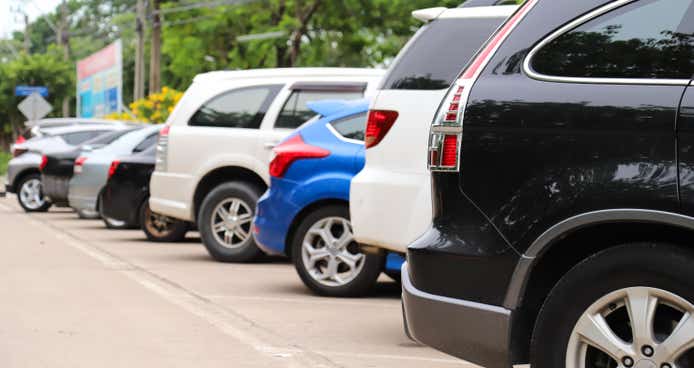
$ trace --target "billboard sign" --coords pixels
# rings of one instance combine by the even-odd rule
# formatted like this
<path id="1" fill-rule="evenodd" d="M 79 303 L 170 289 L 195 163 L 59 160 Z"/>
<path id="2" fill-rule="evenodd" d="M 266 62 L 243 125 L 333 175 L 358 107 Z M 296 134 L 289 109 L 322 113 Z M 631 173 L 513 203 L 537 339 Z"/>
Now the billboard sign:
<path id="1" fill-rule="evenodd" d="M 123 71 L 122 62 L 122 43 L 120 39 L 82 60 L 77 62 L 77 116 L 82 117 L 102 117 L 108 114 L 122 111 L 122 75 Z"/>

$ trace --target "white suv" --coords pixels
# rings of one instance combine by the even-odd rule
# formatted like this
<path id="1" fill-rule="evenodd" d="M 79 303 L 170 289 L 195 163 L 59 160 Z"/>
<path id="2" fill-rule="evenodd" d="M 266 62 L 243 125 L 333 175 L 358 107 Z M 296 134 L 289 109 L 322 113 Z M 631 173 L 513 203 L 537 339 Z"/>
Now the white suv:
<path id="1" fill-rule="evenodd" d="M 373 94 L 384 73 L 382 70 L 341 68 L 294 68 L 290 69 L 264 69 L 240 71 L 211 72 L 197 76 L 169 118 L 159 137 L 156 166 L 150 182 L 150 206 L 153 211 L 172 217 L 197 223 L 203 242 L 214 259 L 227 262 L 241 262 L 250 260 L 262 254 L 251 235 L 253 218 L 257 201 L 269 184 L 268 167 L 273 146 L 315 114 L 305 104 L 309 101 L 328 99 L 356 99 Z"/>
<path id="2" fill-rule="evenodd" d="M 425 9 L 413 12 L 413 16 L 427 23 L 417 33 L 400 53 L 384 78 L 383 85 L 372 103 L 366 130 L 366 166 L 351 182 L 350 209 L 355 240 L 360 243 L 404 253 L 408 245 L 427 230 L 432 220 L 431 181 L 426 158 L 430 125 L 444 96 L 455 78 L 492 34 L 517 7 L 513 6 L 487 6 L 450 9 L 442 8 Z"/>

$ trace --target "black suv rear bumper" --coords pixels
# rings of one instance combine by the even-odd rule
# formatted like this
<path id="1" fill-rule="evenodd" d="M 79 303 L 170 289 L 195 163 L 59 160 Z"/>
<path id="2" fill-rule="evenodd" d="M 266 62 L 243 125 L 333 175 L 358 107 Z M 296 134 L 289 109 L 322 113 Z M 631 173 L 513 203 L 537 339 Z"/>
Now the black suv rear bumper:
<path id="1" fill-rule="evenodd" d="M 404 320 L 412 338 L 426 345 L 433 347 L 446 353 L 489 368 L 507 368 L 511 366 L 509 343 L 511 316 L 511 311 L 505 308 L 430 294 L 415 288 L 410 279 L 407 262 L 402 266 L 402 297 L 404 309 Z"/>

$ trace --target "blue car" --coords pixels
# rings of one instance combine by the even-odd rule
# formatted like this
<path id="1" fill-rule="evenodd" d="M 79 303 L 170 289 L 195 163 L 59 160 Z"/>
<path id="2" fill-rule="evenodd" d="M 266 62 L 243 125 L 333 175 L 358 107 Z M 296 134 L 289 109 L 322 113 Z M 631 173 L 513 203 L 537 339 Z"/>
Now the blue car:
<path id="1" fill-rule="evenodd" d="M 349 213 L 349 195 L 351 179 L 363 168 L 365 160 L 364 136 L 369 102 L 364 100 L 354 101 L 321 101 L 307 104 L 322 118 L 307 123 L 279 144 L 274 150 L 275 156 L 270 165 L 271 186 L 258 202 L 253 231 L 257 243 L 265 253 L 290 256 L 302 280 L 308 287 L 319 295 L 348 297 L 364 295 L 371 289 L 382 271 L 394 278 L 399 278 L 399 271 L 404 258 L 398 254 L 375 251 L 364 252 L 353 238 Z"/>

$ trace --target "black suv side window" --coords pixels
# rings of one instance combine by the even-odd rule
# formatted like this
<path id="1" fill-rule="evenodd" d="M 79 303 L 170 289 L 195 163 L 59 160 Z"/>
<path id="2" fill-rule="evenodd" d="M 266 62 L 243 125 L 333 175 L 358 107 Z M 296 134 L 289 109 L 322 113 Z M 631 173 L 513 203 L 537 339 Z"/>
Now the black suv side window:
<path id="1" fill-rule="evenodd" d="M 367 113 L 361 113 L 350 116 L 331 122 L 330 124 L 339 134 L 345 138 L 357 140 L 364 141 L 365 131 L 367 119 Z"/>
<path id="2" fill-rule="evenodd" d="M 490 18 L 438 19 L 422 27 L 408 43 L 398 56 L 386 77 L 382 89 L 425 90 L 432 90 L 447 89 L 479 49 L 505 19 L 500 17 Z"/>
<path id="3" fill-rule="evenodd" d="M 595 18 L 560 36 L 541 49 L 532 59 L 532 68 L 538 73 L 550 76 L 588 78 L 686 79 L 690 79 L 694 74 L 694 0 L 642 0 L 633 2 Z"/>
<path id="4" fill-rule="evenodd" d="M 282 128 L 295 129 L 305 122 L 317 114 L 308 108 L 307 102 L 333 99 L 348 100 L 359 99 L 363 97 L 363 92 L 318 91 L 294 90 L 286 102 L 275 124 L 275 128 Z"/>
<path id="5" fill-rule="evenodd" d="M 267 110 L 277 94 L 281 89 L 282 85 L 267 85 L 254 87 L 236 89 L 217 96 L 205 103 L 189 120 L 189 126 L 195 126 L 258 129 L 260 126 Z"/>

